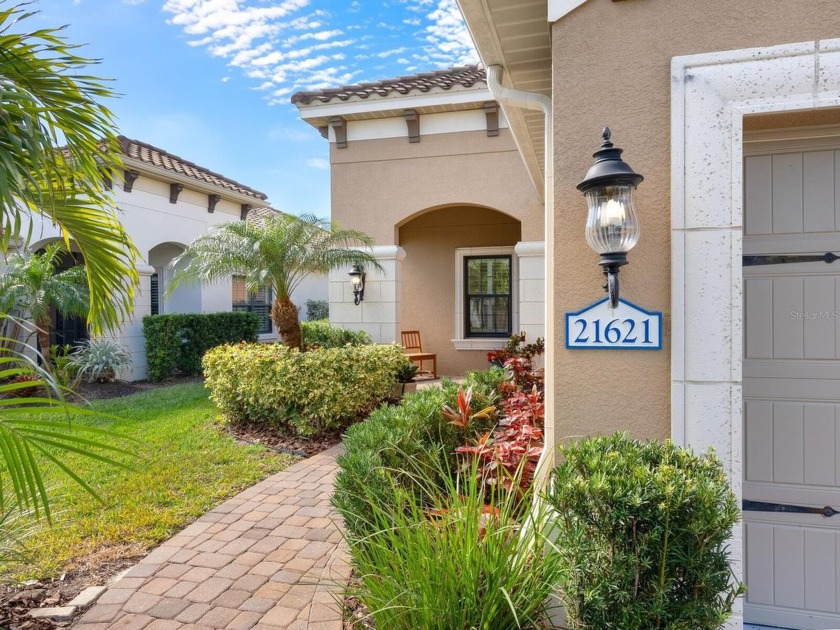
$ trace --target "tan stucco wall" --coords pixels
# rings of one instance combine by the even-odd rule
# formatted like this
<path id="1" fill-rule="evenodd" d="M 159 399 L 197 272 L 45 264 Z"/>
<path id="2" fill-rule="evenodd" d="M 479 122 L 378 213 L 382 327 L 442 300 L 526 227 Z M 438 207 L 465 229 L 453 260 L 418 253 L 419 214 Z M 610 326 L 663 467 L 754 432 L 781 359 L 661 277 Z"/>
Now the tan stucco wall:
<path id="1" fill-rule="evenodd" d="M 706 0 L 702 3 L 685 0 L 590 0 L 552 26 L 555 129 L 555 218 L 554 249 L 556 402 L 554 411 L 556 439 L 625 429 L 640 437 L 666 438 L 670 431 L 670 62 L 674 56 L 840 37 L 840 14 L 835 0 Z M 627 161 L 647 179 L 640 185 L 637 196 L 642 232 L 640 243 L 629 255 L 630 264 L 621 273 L 622 297 L 665 315 L 665 342 L 661 352 L 565 350 L 565 312 L 579 309 L 603 296 L 597 255 L 588 248 L 583 235 L 586 207 L 582 195 L 574 188 L 590 167 L 603 125 L 610 125 L 616 145 L 624 149 Z"/>
<path id="2" fill-rule="evenodd" d="M 405 249 L 406 256 L 403 262 L 402 301 L 402 330 L 420 330 L 424 351 L 437 353 L 438 373 L 443 375 L 458 376 L 471 369 L 487 368 L 486 351 L 455 350 L 451 340 L 456 336 L 455 295 L 456 248 L 471 247 L 514 246 L 520 239 L 520 225 L 518 221 L 500 213 L 482 208 L 455 206 L 430 212 L 411 220 L 399 229 L 399 245 Z"/>
<path id="3" fill-rule="evenodd" d="M 522 237 L 526 240 L 543 240 L 544 227 L 542 204 L 507 129 L 500 129 L 500 136 L 490 137 L 481 131 L 422 136 L 419 143 L 409 143 L 407 138 L 392 138 L 349 142 L 347 148 L 338 149 L 331 145 L 332 219 L 343 227 L 363 230 L 372 236 L 378 245 L 396 244 L 397 225 L 430 208 L 457 205 L 474 205 L 490 207 L 522 221 Z"/>

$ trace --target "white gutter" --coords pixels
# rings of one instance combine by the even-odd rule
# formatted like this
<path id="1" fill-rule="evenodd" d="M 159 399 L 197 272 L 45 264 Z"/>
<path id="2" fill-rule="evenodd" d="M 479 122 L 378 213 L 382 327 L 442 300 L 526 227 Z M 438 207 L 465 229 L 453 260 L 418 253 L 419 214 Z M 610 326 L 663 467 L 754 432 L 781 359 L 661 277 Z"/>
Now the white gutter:
<path id="1" fill-rule="evenodd" d="M 538 466 L 538 474 L 543 482 L 553 465 L 555 440 L 553 416 L 555 407 L 554 384 L 554 294 L 553 290 L 554 262 L 553 240 L 554 226 L 553 125 L 553 104 L 551 98 L 541 93 L 531 92 L 506 87 L 501 84 L 502 65 L 491 65 L 486 68 L 487 84 L 494 97 L 503 107 L 522 108 L 543 112 L 545 133 L 544 140 L 544 223 L 545 255 L 545 310 L 544 315 L 546 339 L 545 360 L 545 399 L 546 419 L 544 433 L 545 447 Z"/>

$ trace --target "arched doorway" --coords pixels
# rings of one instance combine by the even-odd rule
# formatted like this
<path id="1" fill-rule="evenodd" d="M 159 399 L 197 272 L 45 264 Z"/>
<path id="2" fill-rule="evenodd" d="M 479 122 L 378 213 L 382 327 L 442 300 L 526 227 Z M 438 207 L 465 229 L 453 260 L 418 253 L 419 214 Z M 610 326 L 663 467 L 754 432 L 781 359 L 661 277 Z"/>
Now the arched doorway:
<path id="1" fill-rule="evenodd" d="M 50 345 L 63 346 L 67 345 L 74 346 L 89 338 L 86 317 L 82 315 L 66 314 L 52 306 L 50 310 L 50 329 L 49 333 Z M 59 273 L 80 265 L 84 265 L 84 257 L 71 243 L 71 250 L 60 252 L 58 263 L 55 267 L 55 273 Z M 52 239 L 34 244 L 32 251 L 38 254 L 45 254 L 45 248 L 51 243 L 57 242 L 61 239 Z M 41 348 L 42 353 L 46 349 Z"/>
<path id="2" fill-rule="evenodd" d="M 424 349 L 438 354 L 438 372 L 449 375 L 461 375 L 467 370 L 485 368 L 487 349 L 501 346 L 519 328 L 518 259 L 514 249 L 521 239 L 521 224 L 518 219 L 490 208 L 466 205 L 452 205 L 429 210 L 415 216 L 398 226 L 398 240 L 406 255 L 402 265 L 400 296 L 400 325 L 403 330 L 417 330 L 421 332 Z"/>
<path id="3" fill-rule="evenodd" d="M 155 272 L 151 277 L 151 314 L 201 312 L 201 287 L 196 284 L 185 284 L 180 286 L 168 296 L 166 294 L 173 275 L 179 270 L 184 268 L 187 264 L 184 260 L 176 267 L 171 266 L 172 261 L 185 251 L 186 246 L 177 243 L 167 242 L 158 245 L 149 250 L 148 259 L 148 264 L 154 268 Z"/>

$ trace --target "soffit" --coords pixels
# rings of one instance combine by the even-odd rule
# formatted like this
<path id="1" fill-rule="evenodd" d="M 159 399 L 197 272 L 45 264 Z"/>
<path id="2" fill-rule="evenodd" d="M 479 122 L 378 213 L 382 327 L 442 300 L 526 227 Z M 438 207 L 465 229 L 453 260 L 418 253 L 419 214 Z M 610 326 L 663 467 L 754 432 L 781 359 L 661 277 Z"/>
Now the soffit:
<path id="1" fill-rule="evenodd" d="M 552 92 L 550 26 L 548 22 L 548 0 L 457 0 L 484 65 L 502 65 L 505 71 L 502 83 L 509 87 L 543 93 L 551 98 Z M 502 106 L 503 110 L 526 165 L 541 195 L 544 172 L 545 131 L 542 112 Z"/>

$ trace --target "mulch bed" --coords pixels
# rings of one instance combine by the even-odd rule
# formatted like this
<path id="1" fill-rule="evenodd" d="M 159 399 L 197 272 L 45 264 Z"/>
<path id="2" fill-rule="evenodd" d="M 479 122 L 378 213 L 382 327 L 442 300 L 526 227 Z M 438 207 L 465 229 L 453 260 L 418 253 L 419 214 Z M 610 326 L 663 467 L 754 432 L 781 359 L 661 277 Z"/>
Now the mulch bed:
<path id="1" fill-rule="evenodd" d="M 319 436 L 308 438 L 284 432 L 277 428 L 257 423 L 246 423 L 242 422 L 228 426 L 227 431 L 240 441 L 252 444 L 258 444 L 279 452 L 292 454 L 304 457 L 311 457 L 340 443 L 345 429 L 344 427 L 328 431 Z"/>

